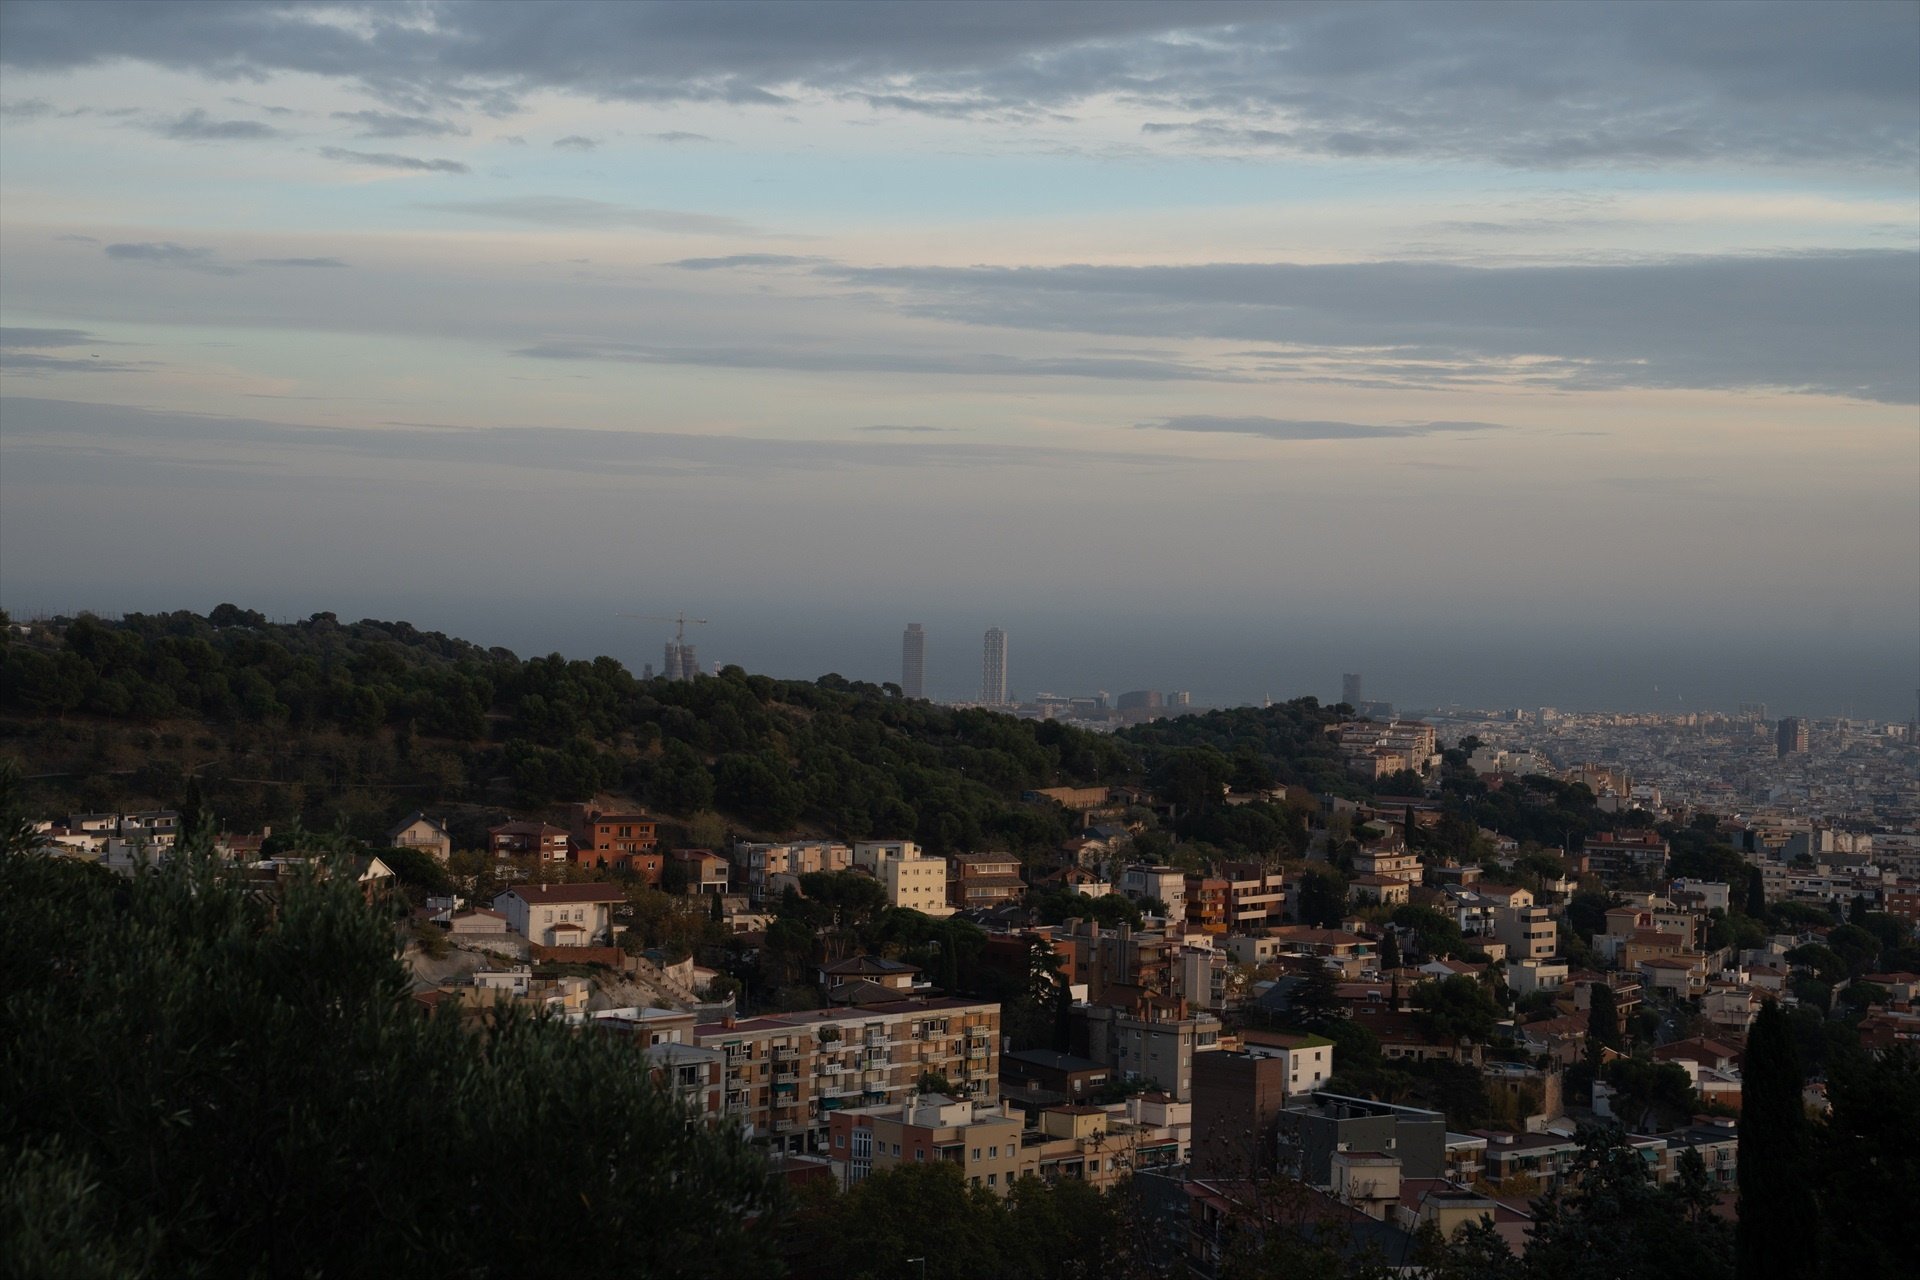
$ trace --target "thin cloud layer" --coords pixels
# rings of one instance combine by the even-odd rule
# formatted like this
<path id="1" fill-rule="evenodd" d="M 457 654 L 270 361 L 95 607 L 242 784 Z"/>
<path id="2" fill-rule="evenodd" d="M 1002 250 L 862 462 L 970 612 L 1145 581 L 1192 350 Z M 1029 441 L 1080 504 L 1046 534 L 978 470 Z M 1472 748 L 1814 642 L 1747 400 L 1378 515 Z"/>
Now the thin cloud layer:
<path id="1" fill-rule="evenodd" d="M 427 173 L 467 174 L 471 171 L 469 166 L 461 162 L 445 159 L 431 159 L 386 152 L 374 153 L 329 146 L 319 148 L 318 153 L 324 158 L 339 162 L 392 170 Z"/>
<path id="2" fill-rule="evenodd" d="M 1022 357 L 991 353 L 894 351 L 806 348 L 800 346 L 707 348 L 648 346 L 612 342 L 555 340 L 512 352 L 526 358 L 563 361 L 599 361 L 646 365 L 677 365 L 725 369 L 754 369 L 833 374 L 936 375 L 1102 379 L 1126 381 L 1231 381 L 1233 376 L 1212 368 L 1168 359 L 1097 355 L 1044 357 Z"/>
<path id="3" fill-rule="evenodd" d="M 1286 441 L 1365 439 L 1416 437 L 1437 434 L 1506 430 L 1498 424 L 1468 421 L 1436 421 L 1395 424 L 1365 424 L 1348 422 L 1283 419 L 1257 416 L 1231 417 L 1189 415 L 1135 424 L 1140 429 L 1200 433 L 1242 435 Z"/>
<path id="4" fill-rule="evenodd" d="M 453 122 L 427 116 L 379 110 L 357 110 L 353 111 L 334 111 L 331 117 L 357 126 L 359 137 L 373 139 L 389 139 L 393 138 L 467 136 L 470 130 Z"/>
<path id="5" fill-rule="evenodd" d="M 760 234 L 752 225 L 730 217 L 677 210 L 644 208 L 584 198 L 552 196 L 523 196 L 483 200 L 422 203 L 419 207 L 429 210 L 544 227 L 584 229 L 610 229 L 629 228 L 674 233 L 739 236 Z"/>
<path id="6" fill-rule="evenodd" d="M 539 90 L 642 103 L 699 102 L 780 105 L 806 95 L 852 98 L 878 109 L 951 119 L 1061 112 L 1098 97 L 1130 104 L 1165 143 L 1342 157 L 1465 159 L 1522 167 L 1713 162 L 1905 167 L 1920 153 L 1912 125 L 1912 86 L 1920 80 L 1920 9 L 1878 2 L 1579 5 L 1165 3 L 1008 5 L 881 5 L 837 2 L 611 5 L 565 0 L 529 6 L 450 0 L 400 7 L 352 1 L 320 9 L 261 1 L 107 0 L 79 7 L 56 0 L 15 0 L 0 9 L 0 59 L 17 69 L 60 70 L 125 59 L 225 78 L 295 71 L 353 81 L 401 114 L 427 115 L 448 104 L 501 114 Z"/>
<path id="7" fill-rule="evenodd" d="M 820 274 L 866 289 L 885 289 L 914 314 L 984 326 L 1161 338 L 1210 338 L 1273 343 L 1277 349 L 1249 353 L 1269 372 L 1437 384 L 1464 379 L 1505 379 L 1550 386 L 1783 389 L 1907 404 L 1920 402 L 1920 253 L 1890 250 L 1759 257 L 1700 257 L 1645 264 L 1484 268 L 1432 263 L 1232 264 L 1156 267 L 1076 266 L 1052 268 L 820 267 Z M 1310 368 L 1303 355 L 1337 353 L 1339 367 Z"/>
<path id="8" fill-rule="evenodd" d="M 123 242 L 106 244 L 102 251 L 108 260 L 184 269 L 210 274 L 235 275 L 239 270 L 217 261 L 213 249 L 200 246 L 187 246 L 172 242 Z"/>
<path id="9" fill-rule="evenodd" d="M 102 357 L 98 352 L 82 355 L 63 354 L 67 349 L 86 346 L 116 346 L 86 331 L 67 328 L 40 328 L 20 326 L 0 326 L 0 371 L 13 375 L 35 375 L 72 372 L 107 373 L 135 372 L 152 367 L 151 362 L 132 362 Z"/>
<path id="10" fill-rule="evenodd" d="M 203 109 L 193 109 L 175 118 L 155 125 L 154 131 L 167 138 L 178 141 L 239 141 L 273 139 L 282 136 L 281 130 L 257 121 L 212 118 Z"/>
<path id="11" fill-rule="evenodd" d="M 272 470 L 299 475 L 301 466 L 343 465 L 370 472 L 395 465 L 455 468 L 470 478 L 495 471 L 568 473 L 601 477 L 709 474 L 760 475 L 852 468 L 953 468 L 991 470 L 1005 465 L 1076 466 L 1095 458 L 1139 464 L 1166 462 L 1155 455 L 1102 453 L 1047 447 L 938 441 L 816 440 L 642 431 L 600 431 L 532 426 L 469 428 L 431 424 L 387 423 L 377 430 L 330 427 L 140 409 L 70 400 L 14 396 L 0 398 L 0 411 L 9 423 L 8 448 L 16 456 L 69 457 L 78 454 L 216 471 Z"/>

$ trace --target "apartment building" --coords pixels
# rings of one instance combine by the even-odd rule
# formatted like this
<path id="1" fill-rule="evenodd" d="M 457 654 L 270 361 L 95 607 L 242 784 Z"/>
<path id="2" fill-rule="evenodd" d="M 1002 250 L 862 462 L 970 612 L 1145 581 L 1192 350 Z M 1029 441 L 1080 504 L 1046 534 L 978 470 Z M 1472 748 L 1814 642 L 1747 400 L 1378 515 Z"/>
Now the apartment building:
<path id="1" fill-rule="evenodd" d="M 1286 923 L 1287 895 L 1284 875 L 1278 872 L 1265 872 L 1253 867 L 1230 866 L 1224 869 L 1227 880 L 1227 926 L 1229 932 L 1250 932 Z"/>
<path id="2" fill-rule="evenodd" d="M 1406 770 L 1424 773 L 1430 768 L 1437 754 L 1437 742 L 1434 729 L 1420 721 L 1359 721 L 1339 725 L 1335 732 L 1338 743 L 1351 771 L 1367 776 L 1382 777 Z"/>
<path id="3" fill-rule="evenodd" d="M 1120 893 L 1136 901 L 1157 900 L 1166 905 L 1168 918 L 1172 920 L 1187 919 L 1186 878 L 1183 872 L 1173 867 L 1156 865 L 1132 865 L 1124 869 L 1120 881 Z"/>
<path id="4" fill-rule="evenodd" d="M 853 1007 L 803 1011 L 703 1024 L 694 1028 L 694 1044 L 722 1051 L 726 1060 L 724 1111 L 778 1151 L 826 1153 L 828 1125 L 836 1111 L 901 1102 L 929 1076 L 942 1077 L 957 1098 L 992 1103 L 999 1098 L 1000 1005 L 963 999 L 912 999 Z"/>
<path id="5" fill-rule="evenodd" d="M 767 896 L 770 880 L 778 875 L 796 877 L 817 872 L 847 870 L 852 864 L 852 850 L 845 844 L 822 841 L 779 843 L 743 842 L 732 846 L 731 860 L 737 873 L 736 884 L 743 884 L 752 899 L 757 902 Z"/>
<path id="6" fill-rule="evenodd" d="M 1354 874 L 1399 881 L 1412 885 L 1420 885 L 1424 877 L 1424 867 L 1418 855 L 1410 851 L 1397 836 L 1361 848 L 1354 856 Z"/>
<path id="7" fill-rule="evenodd" d="M 829 1117 L 827 1153 L 843 1186 L 858 1184 L 873 1173 L 906 1164 L 942 1161 L 958 1165 L 967 1184 L 1005 1195 L 1019 1175 L 1024 1121 L 1000 1109 L 937 1093 L 919 1094 L 898 1103 L 836 1111 Z"/>
<path id="8" fill-rule="evenodd" d="M 1275 1117 L 1280 1167 L 1316 1187 L 1329 1187 L 1333 1180 L 1333 1157 L 1337 1151 L 1393 1152 L 1402 1162 L 1403 1177 L 1436 1178 L 1444 1175 L 1447 1162 L 1447 1127 L 1444 1113 L 1322 1091 L 1290 1101 Z"/>
<path id="9" fill-rule="evenodd" d="M 1113 929 L 1104 929 L 1092 921 L 1069 922 L 1063 939 L 1072 943 L 1077 953 L 1079 977 L 1087 984 L 1088 999 L 1097 1003 L 1104 999 L 1110 987 L 1117 986 L 1164 993 L 1172 989 L 1172 963 L 1180 945 L 1162 930 L 1135 930 L 1124 923 Z"/>
<path id="10" fill-rule="evenodd" d="M 1655 831 L 1600 832 L 1588 835 L 1582 852 L 1591 870 L 1605 879 L 1633 878 L 1656 881 L 1665 873 L 1669 855 L 1669 843 Z"/>
<path id="11" fill-rule="evenodd" d="M 1021 877 L 1019 860 L 1009 853 L 976 853 L 959 855 L 948 860 L 948 904 L 956 910 L 986 910 L 1007 904 L 1024 896 L 1028 887 Z"/>
<path id="12" fill-rule="evenodd" d="M 949 904 L 949 868 L 946 859 L 927 855 L 912 841 L 861 841 L 853 846 L 852 865 L 868 872 L 884 885 L 889 906 L 944 918 L 955 909 Z"/>
<path id="13" fill-rule="evenodd" d="M 1248 1029 L 1241 1033 L 1242 1051 L 1254 1057 L 1278 1061 L 1282 1066 L 1281 1083 L 1286 1098 L 1318 1091 L 1334 1072 L 1334 1042 L 1321 1036 Z"/>
<path id="14" fill-rule="evenodd" d="M 1185 878 L 1186 918 L 1188 923 L 1209 934 L 1224 934 L 1228 927 L 1228 881 L 1222 878 L 1189 875 Z"/>
<path id="15" fill-rule="evenodd" d="M 1245 998 L 1249 984 L 1247 972 L 1229 954 L 1209 948 L 1189 946 L 1176 952 L 1171 966 L 1172 988 L 1170 993 L 1185 999 L 1191 1007 L 1218 1013 L 1237 1008 Z"/>
<path id="16" fill-rule="evenodd" d="M 1196 1055 L 1216 1050 L 1222 1028 L 1219 1018 L 1208 1012 L 1192 1010 L 1185 1000 L 1146 995 L 1124 1008 L 1090 1004 L 1085 1011 L 1089 1051 L 1087 1057 L 1109 1064 L 1120 1079 L 1146 1081 L 1179 1102 L 1190 1102 L 1193 1096 L 1193 1065 Z"/>
<path id="17" fill-rule="evenodd" d="M 578 859 L 582 865 L 602 869 L 626 869 L 655 886 L 660 882 L 663 859 L 657 850 L 657 825 L 653 819 L 643 814 L 626 813 L 622 814 L 595 814 L 588 823 L 588 846 L 579 852 Z"/>
<path id="18" fill-rule="evenodd" d="M 1526 895 L 1528 905 L 1508 907 L 1495 905 L 1492 918 L 1492 935 L 1508 947 L 1508 956 L 1515 961 L 1544 961 L 1552 959 L 1558 952 L 1557 924 L 1549 908 L 1531 905 L 1531 895 Z"/>

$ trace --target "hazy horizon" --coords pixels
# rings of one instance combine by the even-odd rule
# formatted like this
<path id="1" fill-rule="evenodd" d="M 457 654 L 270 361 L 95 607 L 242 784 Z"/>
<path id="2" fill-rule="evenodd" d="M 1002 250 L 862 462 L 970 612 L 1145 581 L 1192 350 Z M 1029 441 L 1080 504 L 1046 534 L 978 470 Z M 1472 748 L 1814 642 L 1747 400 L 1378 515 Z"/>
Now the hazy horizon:
<path id="1" fill-rule="evenodd" d="M 1601 638 L 1568 632 L 1503 630 L 1492 642 L 1470 630 L 1431 632 L 1399 642 L 1357 629 L 1319 628 L 1274 617 L 1226 618 L 1204 632 L 1188 632 L 1176 623 L 1089 614 L 1076 619 L 1026 613 L 983 615 L 940 605 L 894 621 L 874 610 L 721 601 L 727 606 L 686 610 L 710 621 L 687 628 L 706 672 L 718 661 L 786 679 L 813 680 L 830 673 L 875 683 L 900 681 L 900 636 L 908 620 L 927 627 L 927 696 L 944 702 L 977 697 L 985 626 L 999 624 L 1009 632 L 1010 680 L 1016 695 L 1187 691 L 1202 706 L 1234 706 L 1313 695 L 1325 704 L 1338 700 L 1342 673 L 1359 670 L 1367 696 L 1405 709 L 1456 706 L 1495 709 L 1554 707 L 1571 711 L 1735 711 L 1742 702 L 1765 702 L 1771 716 L 1846 716 L 1904 722 L 1913 715 L 1913 689 L 1898 689 L 1903 654 L 1858 635 L 1825 648 L 1729 649 L 1711 632 Z M 674 600 L 545 600 L 505 595 L 494 601 L 352 595 L 309 601 L 277 593 L 168 602 L 129 586 L 139 605 L 30 605 L 33 613 L 207 611 L 224 600 L 288 622 L 331 611 L 344 621 L 401 621 L 528 657 L 557 651 L 569 658 L 615 657 L 638 675 L 648 663 L 657 671 L 673 624 L 625 619 L 617 615 L 683 607 Z M 1497 662 L 1477 651 L 1485 642 L 1497 649 Z"/>
<path id="2" fill-rule="evenodd" d="M 788 676 L 898 680 L 900 628 L 927 623 L 929 692 L 962 698 L 977 688 L 981 632 L 1006 626 L 1016 690 L 1187 689 L 1202 703 L 1337 695 L 1342 670 L 1395 704 L 1723 709 L 1908 718 L 1920 661 L 1920 7 L 1882 4 L 1406 5 L 776 5 L 11 3 L 0 8 L 0 606 L 16 611 L 211 608 L 390 617 L 514 649 L 658 662 L 663 630 L 639 634 L 615 612 L 701 614 L 700 655 Z"/>

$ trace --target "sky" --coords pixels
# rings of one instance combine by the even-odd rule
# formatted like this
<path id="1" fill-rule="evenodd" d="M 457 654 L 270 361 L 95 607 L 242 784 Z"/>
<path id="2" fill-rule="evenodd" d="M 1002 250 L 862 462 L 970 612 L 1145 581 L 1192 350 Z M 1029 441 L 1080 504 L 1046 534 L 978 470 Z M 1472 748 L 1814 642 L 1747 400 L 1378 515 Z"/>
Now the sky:
<path id="1" fill-rule="evenodd" d="M 663 614 L 697 614 L 701 655 L 783 675 L 896 679 L 904 623 L 927 624 L 930 694 L 973 695 L 984 628 L 1005 626 L 1017 692 L 1187 688 L 1203 703 L 1337 694 L 1342 670 L 1400 704 L 1698 709 L 1762 700 L 1786 713 L 1909 717 L 1920 676 L 1920 4 L 1332 4 L 342 3 L 7 0 L 0 8 L 0 605 L 16 614 L 249 606 L 280 616 L 395 617 L 518 650 L 658 661 Z"/>

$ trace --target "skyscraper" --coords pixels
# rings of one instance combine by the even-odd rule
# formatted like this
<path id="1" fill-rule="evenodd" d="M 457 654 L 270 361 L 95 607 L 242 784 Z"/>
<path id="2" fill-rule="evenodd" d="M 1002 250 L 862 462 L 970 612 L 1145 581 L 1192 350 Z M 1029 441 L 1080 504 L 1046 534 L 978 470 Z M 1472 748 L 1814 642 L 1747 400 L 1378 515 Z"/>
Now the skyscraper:
<path id="1" fill-rule="evenodd" d="M 998 626 L 987 629 L 984 638 L 982 683 L 980 701 L 987 705 L 1004 705 L 1007 700 L 1007 633 Z"/>
<path id="2" fill-rule="evenodd" d="M 1351 707 L 1358 709 L 1363 699 L 1362 678 L 1361 673 L 1344 673 L 1342 679 L 1342 694 L 1341 701 Z"/>
<path id="3" fill-rule="evenodd" d="M 1809 750 L 1809 732 L 1806 722 L 1798 717 L 1782 718 L 1778 723 L 1776 743 L 1778 756 L 1782 758 L 1794 754 L 1806 754 Z"/>
<path id="4" fill-rule="evenodd" d="M 924 699 L 924 677 L 925 633 L 921 623 L 916 622 L 908 624 L 903 636 L 902 664 L 902 688 L 904 696 L 911 699 Z"/>

